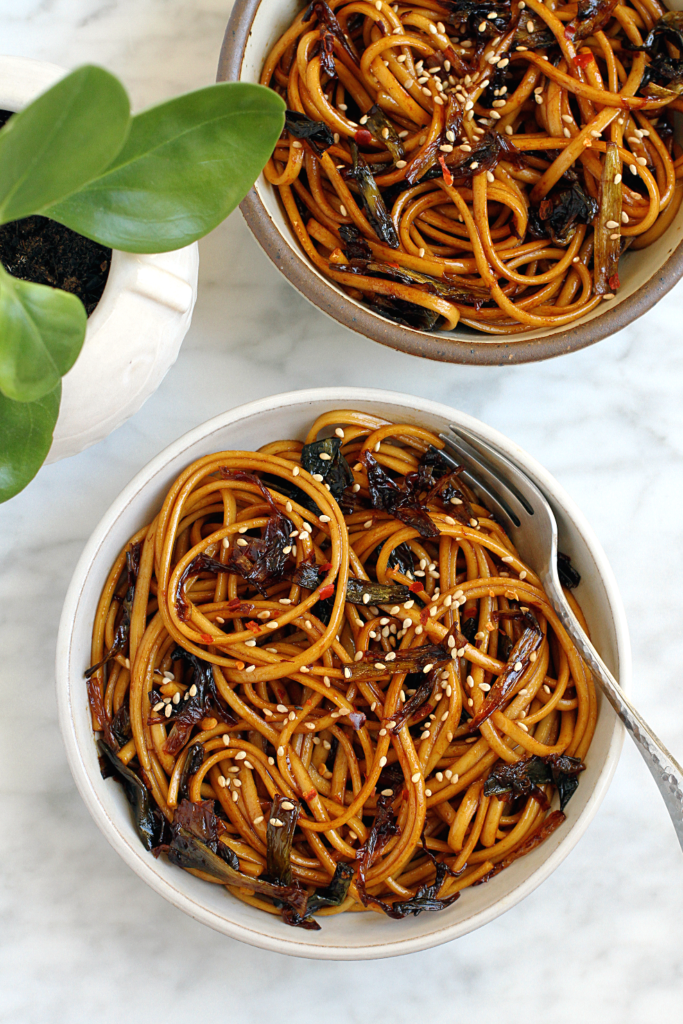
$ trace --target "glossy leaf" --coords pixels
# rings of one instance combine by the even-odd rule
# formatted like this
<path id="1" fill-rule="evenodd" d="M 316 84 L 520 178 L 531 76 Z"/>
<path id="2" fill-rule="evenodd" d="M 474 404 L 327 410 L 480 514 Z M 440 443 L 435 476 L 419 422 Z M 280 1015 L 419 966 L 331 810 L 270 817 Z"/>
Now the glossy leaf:
<path id="1" fill-rule="evenodd" d="M 110 73 L 99 67 L 86 65 L 63 78 L 23 110 L 14 115 L 0 133 L 0 224 L 41 212 L 47 206 L 63 199 L 100 174 L 112 161 L 123 145 L 130 123 L 129 101 L 123 85 Z"/>
<path id="2" fill-rule="evenodd" d="M 132 252 L 162 252 L 185 246 L 215 228 L 245 196 L 272 152 L 284 124 L 284 102 L 270 89 L 247 83 L 222 83 L 173 99 L 133 117 L 127 141 L 105 173 L 63 202 L 53 205 L 45 214 L 102 244 Z"/>
<path id="3" fill-rule="evenodd" d="M 34 402 L 55 389 L 61 378 L 71 367 L 79 354 L 85 337 L 87 318 L 83 304 L 75 295 L 43 285 L 21 280 L 10 275 L 0 266 L 0 390 L 6 397 L 19 402 Z"/>
<path id="4" fill-rule="evenodd" d="M 7 501 L 23 489 L 37 473 L 49 451 L 59 411 L 61 388 L 61 382 L 53 391 L 34 402 L 15 402 L 0 393 L 0 502 Z"/>

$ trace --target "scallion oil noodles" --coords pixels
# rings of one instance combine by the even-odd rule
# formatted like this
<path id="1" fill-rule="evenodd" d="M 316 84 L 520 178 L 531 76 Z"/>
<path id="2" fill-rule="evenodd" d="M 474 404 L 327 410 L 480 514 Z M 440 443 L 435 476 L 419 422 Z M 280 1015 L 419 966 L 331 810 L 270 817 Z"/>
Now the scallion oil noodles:
<path id="1" fill-rule="evenodd" d="M 666 13 L 657 0 L 583 0 L 567 4 L 554 0 L 425 0 L 391 5 L 383 0 L 317 0 L 301 12 L 268 54 L 260 81 L 281 93 L 289 109 L 285 129 L 265 172 L 277 190 L 295 235 L 312 264 L 350 295 L 385 317 L 419 329 L 453 329 L 459 322 L 487 334 L 499 335 L 568 325 L 618 295 L 620 254 L 649 245 L 670 225 L 682 201 L 683 154 L 673 141 L 671 111 L 683 109 L 683 13 Z"/>
<path id="2" fill-rule="evenodd" d="M 95 614 L 88 691 L 104 771 L 122 782 L 132 806 L 136 825 L 145 848 L 292 925 L 317 929 L 316 917 L 365 908 L 396 918 L 446 908 L 470 885 L 483 882 L 541 843 L 565 818 L 562 810 L 576 787 L 596 724 L 597 705 L 591 675 L 553 611 L 535 573 L 521 561 L 506 533 L 440 453 L 439 437 L 425 429 L 349 409 L 320 415 L 304 440 L 275 440 L 256 451 L 223 451 L 200 458 L 179 475 L 153 520 L 132 537 L 111 569 Z M 560 566 L 567 588 L 580 579 L 565 557 Z"/>

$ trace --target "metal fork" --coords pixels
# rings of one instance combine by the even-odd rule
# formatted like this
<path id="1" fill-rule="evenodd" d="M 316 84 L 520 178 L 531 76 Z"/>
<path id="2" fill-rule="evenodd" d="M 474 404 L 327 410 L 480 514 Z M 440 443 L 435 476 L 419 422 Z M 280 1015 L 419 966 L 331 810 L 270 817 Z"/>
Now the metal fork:
<path id="1" fill-rule="evenodd" d="M 523 471 L 489 442 L 463 428 L 450 424 L 451 435 L 439 434 L 446 447 L 439 454 L 455 467 L 465 466 L 464 475 L 507 531 L 521 557 L 539 576 L 552 607 L 601 686 L 603 692 L 636 744 L 662 795 L 682 849 L 683 845 L 683 770 L 621 690 L 615 678 L 603 662 L 572 611 L 563 593 L 557 569 L 558 549 L 558 529 L 553 511 L 542 493 Z"/>

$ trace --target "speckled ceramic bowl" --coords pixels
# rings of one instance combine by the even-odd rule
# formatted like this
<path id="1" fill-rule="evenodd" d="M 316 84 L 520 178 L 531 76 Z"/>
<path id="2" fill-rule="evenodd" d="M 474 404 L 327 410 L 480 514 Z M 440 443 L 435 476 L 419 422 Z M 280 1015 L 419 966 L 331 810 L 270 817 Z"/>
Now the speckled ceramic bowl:
<path id="1" fill-rule="evenodd" d="M 364 388 L 322 388 L 273 396 L 233 409 L 188 432 L 149 463 L 113 502 L 88 542 L 76 568 L 63 609 L 58 642 L 56 672 L 60 723 L 72 773 L 90 813 L 112 846 L 143 880 L 178 908 L 227 935 L 270 950 L 304 957 L 326 959 L 363 959 L 387 957 L 420 950 L 454 939 L 494 919 L 529 894 L 561 863 L 585 831 L 605 795 L 617 764 L 624 732 L 608 703 L 601 700 L 597 728 L 578 790 L 567 807 L 567 820 L 544 844 L 483 885 L 465 890 L 459 900 L 446 910 L 396 922 L 376 913 L 349 913 L 323 919 L 320 932 L 301 931 L 232 897 L 220 886 L 208 884 L 145 851 L 135 831 L 123 791 L 115 781 L 101 779 L 83 675 L 90 659 L 90 639 L 95 608 L 111 565 L 128 538 L 155 514 L 168 487 L 185 466 L 205 454 L 226 449 L 254 449 L 278 437 L 304 437 L 313 419 L 334 408 L 358 408 L 400 422 L 417 423 L 439 431 L 453 421 L 491 441 L 518 463 L 545 493 L 558 519 L 561 549 L 567 552 L 583 577 L 577 593 L 599 652 L 625 688 L 631 680 L 630 648 L 624 610 L 606 557 L 586 520 L 563 489 L 537 462 L 504 436 L 462 412 L 413 396 Z"/>
<path id="2" fill-rule="evenodd" d="M 645 313 L 676 284 L 683 274 L 683 205 L 662 237 L 645 250 L 627 252 L 618 264 L 621 283 L 618 298 L 568 326 L 546 331 L 537 330 L 495 338 L 462 326 L 451 332 L 424 332 L 389 322 L 352 298 L 311 264 L 301 249 L 278 199 L 277 190 L 261 176 L 240 206 L 248 225 L 267 255 L 304 297 L 339 323 L 375 341 L 407 353 L 447 362 L 501 365 L 539 360 L 581 349 L 615 333 Z M 266 55 L 301 8 L 300 0 L 236 0 L 226 31 L 218 69 L 218 80 L 258 82 Z M 666 6 L 677 8 L 681 0 L 674 0 Z"/>

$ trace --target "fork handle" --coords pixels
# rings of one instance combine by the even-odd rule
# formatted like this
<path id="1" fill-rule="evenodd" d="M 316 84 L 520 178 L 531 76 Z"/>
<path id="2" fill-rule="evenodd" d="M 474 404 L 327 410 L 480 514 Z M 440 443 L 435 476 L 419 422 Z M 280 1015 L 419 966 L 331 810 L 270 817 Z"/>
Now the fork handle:
<path id="1" fill-rule="evenodd" d="M 683 850 L 683 769 L 624 694 L 613 676 L 598 654 L 571 610 L 564 600 L 555 602 L 555 609 L 565 628 L 578 648 L 594 675 L 599 679 L 603 692 L 638 748 L 654 779 L 664 800 L 680 844 Z"/>

